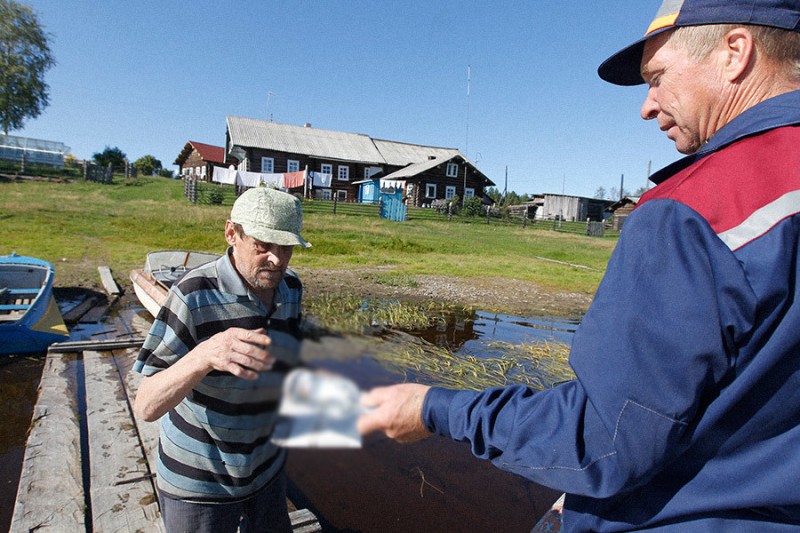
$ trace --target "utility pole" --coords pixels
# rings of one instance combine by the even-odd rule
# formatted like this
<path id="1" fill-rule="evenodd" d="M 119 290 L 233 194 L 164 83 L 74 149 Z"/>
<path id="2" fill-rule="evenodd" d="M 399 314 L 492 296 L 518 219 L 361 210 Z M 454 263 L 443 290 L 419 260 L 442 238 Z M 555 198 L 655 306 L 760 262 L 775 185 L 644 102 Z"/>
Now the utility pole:
<path id="1" fill-rule="evenodd" d="M 505 182 L 504 187 L 503 200 L 502 204 L 507 206 L 507 190 L 508 172 L 508 168 L 506 165 L 505 170 Z"/>

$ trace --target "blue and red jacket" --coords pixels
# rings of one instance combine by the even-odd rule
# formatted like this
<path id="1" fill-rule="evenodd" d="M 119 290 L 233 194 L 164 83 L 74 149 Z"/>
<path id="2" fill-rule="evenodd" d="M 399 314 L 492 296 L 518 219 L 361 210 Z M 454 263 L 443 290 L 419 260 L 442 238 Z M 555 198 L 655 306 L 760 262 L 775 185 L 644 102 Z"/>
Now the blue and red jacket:
<path id="1" fill-rule="evenodd" d="M 541 484 L 567 493 L 563 518 L 565 531 L 620 531 L 650 528 L 661 531 L 780 531 L 800 528 L 800 172 L 800 90 L 770 99 L 746 111 L 720 130 L 700 152 L 676 162 L 652 177 L 659 185 L 646 194 L 628 220 L 591 306 L 574 337 L 570 358 L 577 380 L 538 393 L 518 385 L 479 392 L 431 389 L 424 402 L 423 417 L 430 431 L 470 443 L 474 454 Z"/>

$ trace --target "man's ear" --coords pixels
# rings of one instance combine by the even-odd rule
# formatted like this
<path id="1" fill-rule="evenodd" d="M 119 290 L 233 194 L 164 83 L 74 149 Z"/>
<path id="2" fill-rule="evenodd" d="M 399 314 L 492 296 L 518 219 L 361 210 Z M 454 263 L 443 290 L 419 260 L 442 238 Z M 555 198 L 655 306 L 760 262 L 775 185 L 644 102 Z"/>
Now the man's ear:
<path id="1" fill-rule="evenodd" d="M 227 219 L 225 227 L 225 237 L 227 242 L 230 246 L 234 245 L 236 233 L 233 223 Z"/>
<path id="2" fill-rule="evenodd" d="M 751 70 L 754 65 L 755 59 L 755 49 L 754 40 L 751 32 L 746 27 L 737 27 L 727 33 L 723 39 L 723 44 L 725 56 L 724 72 L 726 80 L 733 83 L 739 81 Z"/>

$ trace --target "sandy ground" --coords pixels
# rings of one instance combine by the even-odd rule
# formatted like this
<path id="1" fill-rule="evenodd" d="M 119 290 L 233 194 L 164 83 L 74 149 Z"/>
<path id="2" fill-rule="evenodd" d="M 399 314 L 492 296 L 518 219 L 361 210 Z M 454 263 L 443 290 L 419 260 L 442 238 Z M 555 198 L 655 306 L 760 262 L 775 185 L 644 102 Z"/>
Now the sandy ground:
<path id="1" fill-rule="evenodd" d="M 303 283 L 307 297 L 311 298 L 323 294 L 355 294 L 363 297 L 394 298 L 416 301 L 437 301 L 469 306 L 478 310 L 498 312 L 522 317 L 548 315 L 579 317 L 588 309 L 592 299 L 591 295 L 548 290 L 530 282 L 507 278 L 470 279 L 444 276 L 424 275 L 415 276 L 413 286 L 391 286 L 375 282 L 375 274 L 387 270 L 371 268 L 323 271 L 298 267 L 297 272 Z"/>

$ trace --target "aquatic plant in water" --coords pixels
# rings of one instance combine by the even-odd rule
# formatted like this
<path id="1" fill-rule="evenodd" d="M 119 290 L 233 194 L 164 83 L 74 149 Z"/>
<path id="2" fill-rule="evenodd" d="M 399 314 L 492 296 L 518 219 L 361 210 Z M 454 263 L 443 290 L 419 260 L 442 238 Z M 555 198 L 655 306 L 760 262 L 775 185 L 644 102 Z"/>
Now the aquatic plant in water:
<path id="1" fill-rule="evenodd" d="M 539 341 L 534 343 L 516 344 L 497 342 L 492 344 L 491 349 L 498 352 L 499 356 L 481 357 L 454 353 L 445 348 L 422 342 L 398 344 L 373 356 L 389 370 L 403 375 L 405 380 L 456 389 L 482 390 L 489 387 L 522 384 L 538 390 L 549 388 L 558 383 L 572 379 L 574 375 L 568 364 L 569 344 L 546 341 Z"/>

